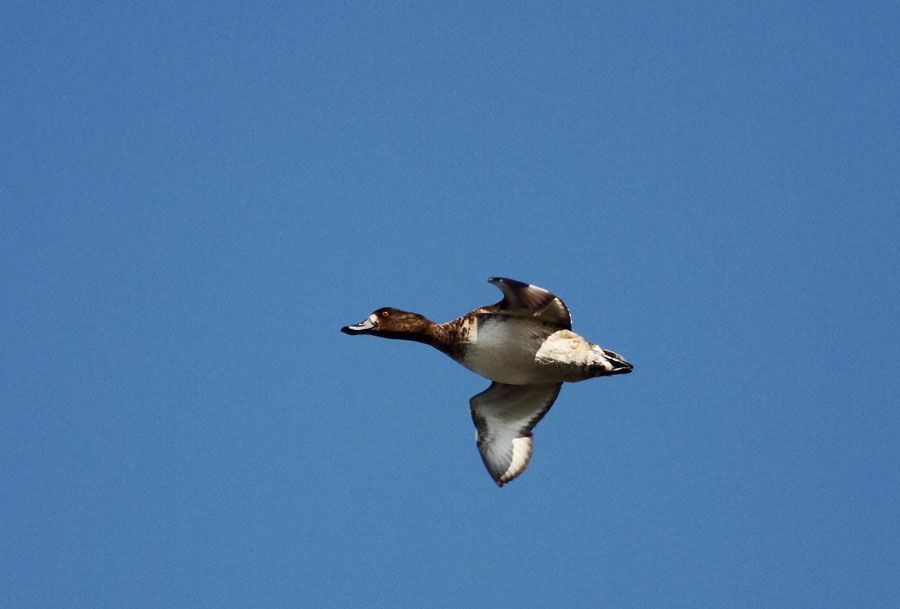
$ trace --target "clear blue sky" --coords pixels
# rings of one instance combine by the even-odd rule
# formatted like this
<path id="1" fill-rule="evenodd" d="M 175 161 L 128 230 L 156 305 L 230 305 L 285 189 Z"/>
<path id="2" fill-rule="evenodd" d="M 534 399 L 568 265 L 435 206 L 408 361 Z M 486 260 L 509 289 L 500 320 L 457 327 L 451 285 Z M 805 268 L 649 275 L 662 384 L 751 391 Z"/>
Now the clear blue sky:
<path id="1" fill-rule="evenodd" d="M 896 3 L 773 3 L 727 8 L 703 4 L 371 3 L 142 5 L 16 2 L 6 6 L 0 30 L 0 197 L 0 381 L 4 419 L 0 432 L 0 594 L 6 607 L 341 607 L 894 608 L 900 595 L 900 438 L 898 73 L 900 17 Z M 337 330 L 383 305 L 401 306 L 443 321 L 498 298 L 491 274 L 533 282 L 560 294 L 572 309 L 576 331 L 633 361 L 634 374 L 567 385 L 536 433 L 534 459 L 526 475 L 500 490 L 479 460 L 467 401 L 488 383 L 423 345 L 344 336 Z"/>

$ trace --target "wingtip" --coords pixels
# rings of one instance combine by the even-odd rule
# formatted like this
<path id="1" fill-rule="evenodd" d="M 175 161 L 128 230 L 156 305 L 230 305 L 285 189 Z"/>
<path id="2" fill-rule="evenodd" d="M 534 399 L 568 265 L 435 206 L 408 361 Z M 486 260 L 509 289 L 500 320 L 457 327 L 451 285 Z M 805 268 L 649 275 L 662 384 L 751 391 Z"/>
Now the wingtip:
<path id="1" fill-rule="evenodd" d="M 513 279 L 502 277 L 493 276 L 489 277 L 487 281 L 492 284 L 504 283 L 514 287 L 527 287 L 531 285 L 530 284 Z"/>

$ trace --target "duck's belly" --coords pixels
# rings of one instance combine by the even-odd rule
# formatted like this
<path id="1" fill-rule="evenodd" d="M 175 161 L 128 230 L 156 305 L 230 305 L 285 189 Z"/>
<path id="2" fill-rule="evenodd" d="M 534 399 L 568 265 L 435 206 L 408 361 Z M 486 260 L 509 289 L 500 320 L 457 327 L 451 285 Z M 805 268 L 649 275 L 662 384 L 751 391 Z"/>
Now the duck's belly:
<path id="1" fill-rule="evenodd" d="M 582 380 L 591 377 L 591 345 L 581 337 L 567 330 L 561 330 L 528 318 L 502 315 L 479 319 L 475 332 L 470 332 L 469 341 L 460 363 L 474 372 L 493 381 L 519 385 L 551 383 Z"/>

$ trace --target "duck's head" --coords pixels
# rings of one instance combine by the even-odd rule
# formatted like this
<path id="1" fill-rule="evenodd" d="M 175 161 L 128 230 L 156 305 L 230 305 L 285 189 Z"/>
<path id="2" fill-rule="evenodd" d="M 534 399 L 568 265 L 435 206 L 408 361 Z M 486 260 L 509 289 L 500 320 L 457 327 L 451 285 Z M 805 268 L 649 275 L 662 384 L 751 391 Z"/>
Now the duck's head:
<path id="1" fill-rule="evenodd" d="M 341 332 L 348 334 L 369 334 L 382 337 L 421 341 L 425 340 L 427 331 L 434 323 L 421 315 L 386 306 L 377 310 L 357 324 L 342 327 Z"/>

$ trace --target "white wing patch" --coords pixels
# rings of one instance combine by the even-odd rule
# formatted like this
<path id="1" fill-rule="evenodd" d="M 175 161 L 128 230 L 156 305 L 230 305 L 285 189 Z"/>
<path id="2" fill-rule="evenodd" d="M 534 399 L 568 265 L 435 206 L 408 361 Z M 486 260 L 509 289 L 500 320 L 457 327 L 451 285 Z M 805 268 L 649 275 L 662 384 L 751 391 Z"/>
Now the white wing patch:
<path id="1" fill-rule="evenodd" d="M 476 442 L 485 466 L 499 487 L 512 480 L 524 472 L 530 461 L 533 445 L 532 430 L 551 407 L 561 389 L 561 383 L 541 385 L 510 385 L 495 382 L 486 390 L 470 399 L 472 417 L 476 427 Z"/>
<path id="2" fill-rule="evenodd" d="M 505 483 L 510 481 L 524 472 L 530 462 L 533 444 L 533 437 L 518 437 L 512 440 L 513 447 L 512 458 L 509 468 L 504 473 L 501 477 L 500 482 Z"/>

